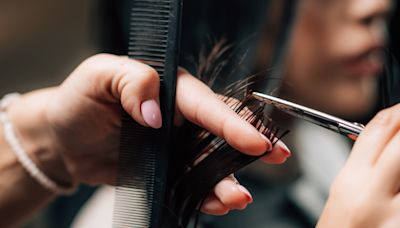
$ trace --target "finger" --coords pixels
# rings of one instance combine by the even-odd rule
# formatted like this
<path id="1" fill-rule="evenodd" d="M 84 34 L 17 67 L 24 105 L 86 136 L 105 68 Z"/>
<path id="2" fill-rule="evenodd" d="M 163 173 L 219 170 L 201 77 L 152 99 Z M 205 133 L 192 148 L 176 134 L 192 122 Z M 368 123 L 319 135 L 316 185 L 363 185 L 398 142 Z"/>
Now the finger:
<path id="1" fill-rule="evenodd" d="M 160 85 L 158 73 L 154 69 L 147 65 L 138 61 L 124 57 L 105 54 L 101 54 L 92 57 L 85 61 L 78 69 L 81 74 L 86 72 L 91 89 L 88 90 L 88 95 L 95 99 L 104 101 L 121 103 L 125 111 L 130 114 L 135 121 L 144 126 L 149 126 L 155 128 L 160 128 L 162 124 L 160 108 L 159 107 L 159 89 Z"/>
<path id="2" fill-rule="evenodd" d="M 269 164 L 281 164 L 285 162 L 291 155 L 291 152 L 285 144 L 280 140 L 279 140 L 273 148 L 272 151 L 265 156 L 261 158 L 261 160 Z M 253 113 L 251 110 L 246 107 L 237 114 L 243 119 L 248 119 Z M 230 98 L 223 96 L 219 97 L 227 101 L 227 105 L 231 107 L 240 104 L 240 100 L 238 100 L 234 98 Z M 266 128 L 260 128 L 263 130 Z"/>
<path id="3" fill-rule="evenodd" d="M 230 209 L 242 209 L 246 208 L 247 205 L 253 201 L 252 197 L 248 190 L 239 184 L 235 178 L 231 175 L 227 177 L 226 177 L 215 186 L 214 191 L 215 195 L 224 205 Z"/>
<path id="4" fill-rule="evenodd" d="M 375 166 L 376 168 L 375 180 L 376 180 L 377 187 L 386 189 L 388 193 L 395 194 L 399 193 L 400 181 L 400 128 L 396 135 L 390 140 L 385 148 L 382 153 Z"/>
<path id="5" fill-rule="evenodd" d="M 365 165 L 370 166 L 375 164 L 382 152 L 385 146 L 397 132 L 400 126 L 400 104 L 380 112 L 373 118 L 360 135 L 354 146 L 351 154 L 349 159 L 349 163 L 354 163 L 354 165 L 359 166 Z"/>
<path id="6" fill-rule="evenodd" d="M 203 205 L 201 209 L 201 212 L 208 214 L 215 215 L 224 215 L 228 213 L 229 212 L 229 208 L 224 205 L 215 195 L 211 195 L 205 200 Z"/>
<path id="7" fill-rule="evenodd" d="M 284 143 L 283 143 L 280 139 L 275 146 L 274 146 L 272 151 L 265 156 L 261 158 L 261 160 L 269 164 L 281 164 L 287 161 L 288 158 L 291 157 L 291 153 L 290 151 Z"/>
<path id="8" fill-rule="evenodd" d="M 176 103 L 179 110 L 185 118 L 194 123 L 203 127 L 218 136 L 223 138 L 232 146 L 240 151 L 253 155 L 259 155 L 273 148 L 272 147 L 271 142 L 260 133 L 251 125 L 249 123 L 242 119 L 222 101 L 204 84 L 192 76 L 180 69 L 178 76 L 177 91 L 177 98 Z"/>
<path id="9" fill-rule="evenodd" d="M 393 209 L 394 207 L 394 211 L 398 211 L 396 212 L 400 211 L 400 190 L 392 199 L 392 204 L 391 202 Z M 400 213 L 399 215 L 399 220 L 400 218 Z M 400 224 L 399 222 L 398 224 Z"/>

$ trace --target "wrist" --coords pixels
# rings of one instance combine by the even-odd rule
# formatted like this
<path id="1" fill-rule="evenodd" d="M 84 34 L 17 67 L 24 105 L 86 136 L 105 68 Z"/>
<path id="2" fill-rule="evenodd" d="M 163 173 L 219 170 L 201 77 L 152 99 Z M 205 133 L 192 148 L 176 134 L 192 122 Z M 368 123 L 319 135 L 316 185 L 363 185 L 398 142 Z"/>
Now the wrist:
<path id="1" fill-rule="evenodd" d="M 30 158 L 44 174 L 59 185 L 65 187 L 73 186 L 75 182 L 69 172 L 61 155 L 56 149 L 55 140 L 53 140 L 48 122 L 44 113 L 45 108 L 48 100 L 52 95 L 55 89 L 44 89 L 24 95 L 14 103 L 10 105 L 7 111 L 10 119 L 14 126 L 14 131 L 22 146 Z"/>

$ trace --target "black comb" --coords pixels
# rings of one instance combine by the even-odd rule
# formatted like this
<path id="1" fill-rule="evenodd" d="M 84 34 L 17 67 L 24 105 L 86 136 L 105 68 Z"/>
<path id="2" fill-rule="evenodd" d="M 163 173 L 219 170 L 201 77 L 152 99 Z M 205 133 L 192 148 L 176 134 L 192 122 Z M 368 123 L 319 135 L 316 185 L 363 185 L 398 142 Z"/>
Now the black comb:
<path id="1" fill-rule="evenodd" d="M 113 227 L 161 227 L 161 222 L 163 215 L 163 207 L 165 198 L 169 156 L 170 140 L 175 104 L 176 75 L 177 71 L 181 5 L 181 0 L 131 0 L 126 3 L 130 10 L 129 14 L 129 42 L 128 53 L 129 57 L 142 60 L 157 70 L 160 76 L 160 102 L 163 119 L 163 126 L 159 131 L 143 127 L 138 124 L 125 112 L 122 117 L 122 124 L 116 195 L 114 210 Z"/>

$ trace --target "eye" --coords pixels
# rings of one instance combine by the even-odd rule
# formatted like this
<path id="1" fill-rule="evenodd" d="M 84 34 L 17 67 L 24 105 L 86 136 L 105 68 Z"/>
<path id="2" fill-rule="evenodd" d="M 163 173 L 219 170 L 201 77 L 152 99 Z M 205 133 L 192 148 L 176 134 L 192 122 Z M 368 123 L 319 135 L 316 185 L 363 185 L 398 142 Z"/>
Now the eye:
<path id="1" fill-rule="evenodd" d="M 365 17 L 365 18 L 361 20 L 361 23 L 369 27 L 372 26 L 376 27 L 377 26 L 383 28 L 387 27 L 389 23 L 390 19 L 390 14 L 388 13 L 377 16 L 375 15 L 376 16 Z"/>

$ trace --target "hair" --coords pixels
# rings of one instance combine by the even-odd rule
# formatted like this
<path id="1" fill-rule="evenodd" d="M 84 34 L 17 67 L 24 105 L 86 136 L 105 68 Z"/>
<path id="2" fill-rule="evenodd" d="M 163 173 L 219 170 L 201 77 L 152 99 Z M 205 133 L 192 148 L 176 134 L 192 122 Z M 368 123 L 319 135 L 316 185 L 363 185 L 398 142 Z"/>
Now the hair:
<path id="1" fill-rule="evenodd" d="M 166 202 L 166 207 L 168 218 L 164 219 L 163 227 L 187 227 L 192 216 L 196 214 L 196 221 L 194 225 L 196 227 L 197 221 L 199 214 L 198 210 L 217 183 L 229 175 L 234 173 L 271 152 L 267 151 L 259 156 L 254 156 L 243 154 L 232 147 L 222 138 L 218 137 L 206 130 L 189 122 L 185 122 L 177 131 L 173 150 L 175 155 L 171 165 L 179 168 L 169 175 L 169 191 Z M 222 90 L 220 98 L 233 110 L 268 138 L 274 145 L 283 137 L 289 132 L 287 131 L 281 131 L 265 113 L 265 105 L 251 96 L 251 87 L 260 80 L 260 74 L 254 74 L 227 86 Z M 233 46 L 227 44 L 223 39 L 213 47 L 208 55 L 201 53 L 197 76 L 211 87 L 214 87 L 218 76 L 225 71 L 228 64 L 226 56 L 232 52 Z"/>

